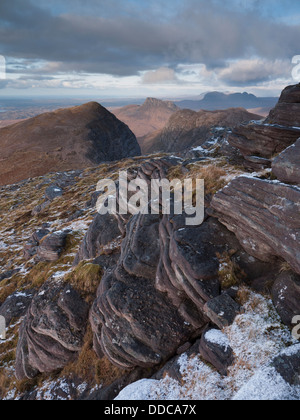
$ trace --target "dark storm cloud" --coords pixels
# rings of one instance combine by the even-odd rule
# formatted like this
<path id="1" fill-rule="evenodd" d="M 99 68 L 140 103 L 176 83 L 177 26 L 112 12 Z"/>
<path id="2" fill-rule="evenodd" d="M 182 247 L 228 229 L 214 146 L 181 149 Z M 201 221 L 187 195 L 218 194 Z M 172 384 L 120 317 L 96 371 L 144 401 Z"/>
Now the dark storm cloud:
<path id="1" fill-rule="evenodd" d="M 208 68 L 223 68 L 228 59 L 245 59 L 254 55 L 268 60 L 288 59 L 299 53 L 300 28 L 269 20 L 259 15 L 256 9 L 246 9 L 237 8 L 237 0 L 226 2 L 226 8 L 220 1 L 186 0 L 185 2 L 171 1 L 160 2 L 151 0 L 137 3 L 133 0 L 124 1 L 112 0 L 108 2 L 90 0 L 85 2 L 76 0 L 73 4 L 66 0 L 64 8 L 59 9 L 59 2 L 48 2 L 29 0 L 15 0 L 0 2 L 0 53 L 10 57 L 29 60 L 43 60 L 54 64 L 43 69 L 43 73 L 53 74 L 79 72 L 112 74 L 118 76 L 134 75 L 143 70 L 153 70 L 166 66 L 173 68 L 179 63 L 205 63 Z M 234 83 L 233 77 L 227 74 L 227 79 Z M 87 4 L 83 14 L 79 12 Z M 35 73 L 41 70 L 31 70 Z"/>

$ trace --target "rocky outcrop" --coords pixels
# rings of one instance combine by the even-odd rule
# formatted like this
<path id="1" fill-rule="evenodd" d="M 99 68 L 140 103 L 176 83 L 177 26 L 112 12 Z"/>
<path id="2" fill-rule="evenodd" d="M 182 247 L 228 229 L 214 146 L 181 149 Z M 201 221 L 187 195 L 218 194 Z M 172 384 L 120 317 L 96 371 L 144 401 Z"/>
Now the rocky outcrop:
<path id="1" fill-rule="evenodd" d="M 56 185 L 51 185 L 53 186 L 50 186 L 46 189 L 45 196 L 46 201 L 50 201 L 50 202 L 54 200 L 54 199 L 63 195 L 63 189 Z"/>
<path id="2" fill-rule="evenodd" d="M 273 286 L 272 293 L 273 303 L 283 322 L 290 327 L 294 326 L 293 322 L 293 318 L 300 315 L 300 276 L 295 274 L 291 271 L 287 271 L 280 274 L 276 280 Z"/>
<path id="3" fill-rule="evenodd" d="M 274 174 L 280 181 L 292 184 L 300 185 L 300 138 L 298 141 L 294 144 L 281 153 L 279 156 L 274 159 L 272 166 L 272 170 Z"/>
<path id="4" fill-rule="evenodd" d="M 268 159 L 281 152 L 296 142 L 300 135 L 300 121 L 299 117 L 300 113 L 300 90 L 299 85 L 289 87 L 284 90 L 278 103 L 274 110 L 271 111 L 269 117 L 263 122 L 255 123 L 251 123 L 247 125 L 241 125 L 235 128 L 229 138 L 229 143 L 234 147 L 238 148 L 245 157 L 249 157 L 256 156 Z"/>
<path id="5" fill-rule="evenodd" d="M 103 353 L 115 364 L 124 368 L 155 366 L 171 357 L 184 345 L 198 336 L 209 321 L 204 314 L 204 307 L 207 302 L 220 294 L 220 287 L 218 278 L 219 264 L 216 254 L 240 246 L 234 236 L 213 219 L 209 219 L 201 226 L 194 228 L 186 228 L 183 217 L 168 217 L 137 215 L 132 218 L 127 227 L 127 235 L 123 242 L 121 256 L 116 267 L 107 271 L 101 282 L 90 318 L 95 338 L 95 349 L 101 358 Z"/>
<path id="6" fill-rule="evenodd" d="M 80 246 L 79 252 L 77 254 L 74 263 L 76 266 L 81 260 L 95 258 L 100 256 L 105 248 L 110 244 L 115 243 L 115 248 L 120 240 L 124 238 L 126 231 L 126 226 L 131 217 L 129 214 L 125 215 L 115 214 L 117 215 L 104 215 L 97 214 L 89 228 Z M 137 177 L 147 182 L 150 187 L 150 179 L 161 179 L 166 177 L 169 168 L 174 164 L 179 163 L 175 158 L 167 158 L 165 159 L 151 159 L 138 167 L 132 173 L 128 172 L 128 182 Z M 87 203 L 87 207 L 95 207 L 100 194 L 99 192 L 93 192 L 91 199 Z M 119 204 L 119 193 L 117 190 L 117 208 Z M 128 199 L 134 192 L 129 192 Z"/>
<path id="7" fill-rule="evenodd" d="M 30 177 L 40 176 L 55 171 L 63 171 L 83 169 L 103 162 L 116 160 L 140 155 L 141 151 L 135 136 L 126 125 L 99 104 L 92 102 L 81 106 L 57 111 L 40 115 L 22 122 L 1 129 L 0 136 L 1 161 L 0 180 L 0 185 L 14 183 Z"/>
<path id="8" fill-rule="evenodd" d="M 277 126 L 272 126 L 261 123 L 260 124 L 252 123 L 251 124 L 238 126 L 229 137 L 229 143 L 240 150 L 244 157 L 250 156 L 256 156 L 268 159 L 279 153 L 297 141 L 300 134 L 300 130 L 296 128 Z"/>
<path id="9" fill-rule="evenodd" d="M 130 236 L 127 237 L 128 249 L 124 244 L 121 257 L 116 268 L 105 275 L 98 290 L 98 297 L 94 304 L 91 316 L 92 327 L 95 335 L 96 351 L 99 346 L 112 362 L 124 368 L 129 368 L 137 366 L 146 367 L 157 365 L 174 353 L 179 346 L 188 340 L 193 331 L 192 325 L 186 323 L 173 305 L 169 301 L 165 295 L 156 290 L 154 285 L 157 260 L 159 256 L 159 241 L 158 237 L 159 221 L 159 216 L 134 216 L 129 223 Z M 155 254 L 147 253 L 147 247 L 151 241 L 155 240 L 153 246 Z M 123 263 L 130 273 L 125 270 Z"/>
<path id="10" fill-rule="evenodd" d="M 300 84 L 297 85 L 289 86 L 284 89 L 282 93 L 278 103 L 274 109 L 270 112 L 269 116 L 266 121 L 267 123 L 293 127 L 300 127 Z"/>
<path id="11" fill-rule="evenodd" d="M 226 187 L 215 195 L 211 203 L 212 212 L 230 231 L 234 232 L 244 249 L 251 255 L 263 261 L 271 261 L 277 257 L 287 261 L 296 272 L 300 274 L 300 189 L 289 185 L 242 176 L 235 179 Z"/>
<path id="12" fill-rule="evenodd" d="M 239 311 L 239 307 L 229 295 L 222 295 L 219 280 L 222 255 L 231 255 L 236 264 L 253 280 L 270 271 L 270 266 L 250 256 L 242 248 L 235 236 L 214 218 L 207 218 L 201 226 L 186 227 L 186 215 L 138 215 L 132 216 L 127 223 L 121 246 L 121 254 L 115 266 L 108 264 L 108 268 L 102 280 L 91 312 L 90 319 L 94 335 L 94 347 L 100 358 L 104 354 L 116 365 L 123 368 L 144 367 L 152 367 L 168 359 L 199 337 L 202 331 L 211 320 L 217 325 L 228 326 Z M 112 239 L 102 240 L 106 236 L 107 216 L 97 215 L 82 244 L 82 257 L 94 258 L 100 252 L 103 244 Z M 137 170 L 138 177 L 150 183 L 151 178 L 163 178 L 168 168 L 169 160 L 150 160 Z M 216 318 L 204 311 L 207 306 L 217 308 L 215 303 L 219 304 Z M 112 219 L 114 236 L 119 234 L 116 220 Z M 104 265 L 100 261 L 103 255 L 96 258 L 97 264 Z"/>
<path id="13" fill-rule="evenodd" d="M 32 379 L 39 373 L 49 373 L 62 368 L 70 362 L 74 361 L 82 347 L 88 316 L 88 306 L 74 289 L 68 285 L 58 284 L 52 281 L 47 281 L 40 291 L 34 298 L 25 317 L 20 329 L 20 333 L 16 356 L 16 375 L 19 380 L 26 378 Z"/>

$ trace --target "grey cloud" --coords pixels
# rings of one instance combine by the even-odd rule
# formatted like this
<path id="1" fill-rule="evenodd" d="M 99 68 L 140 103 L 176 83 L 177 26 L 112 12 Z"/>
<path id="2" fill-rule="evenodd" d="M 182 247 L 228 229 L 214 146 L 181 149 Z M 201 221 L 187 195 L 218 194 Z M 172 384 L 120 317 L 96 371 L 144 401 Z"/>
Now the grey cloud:
<path id="1" fill-rule="evenodd" d="M 235 86 L 254 85 L 274 79 L 283 78 L 287 78 L 291 77 L 292 65 L 289 60 L 278 60 L 254 59 L 249 60 L 241 60 L 231 63 L 223 69 L 219 69 L 217 72 L 218 79 L 229 85 Z"/>
<path id="2" fill-rule="evenodd" d="M 277 23 L 261 17 L 251 9 L 245 11 L 238 8 L 231 10 L 218 1 L 190 0 L 181 3 L 178 13 L 168 11 L 162 20 L 162 2 L 156 1 L 160 8 L 149 7 L 156 2 L 150 0 L 148 8 L 145 12 L 145 3 L 131 13 L 127 2 L 114 0 L 107 2 L 89 0 L 86 13 L 79 15 L 79 1 L 75 3 L 74 12 L 57 16 L 48 9 L 42 9 L 41 3 L 31 0 L 15 0 L 0 3 L 0 52 L 8 56 L 28 60 L 43 60 L 56 63 L 54 67 L 42 70 L 46 73 L 70 73 L 74 72 L 103 73 L 119 76 L 135 75 L 140 71 L 153 70 L 165 66 L 173 67 L 180 63 L 204 63 L 211 69 L 223 66 L 228 59 L 247 58 L 254 55 L 270 60 L 290 58 L 299 52 L 300 28 Z M 29 72 L 37 73 L 41 70 L 28 69 Z M 100 15 L 101 7 L 105 10 Z M 74 10 L 70 4 L 70 11 Z"/>

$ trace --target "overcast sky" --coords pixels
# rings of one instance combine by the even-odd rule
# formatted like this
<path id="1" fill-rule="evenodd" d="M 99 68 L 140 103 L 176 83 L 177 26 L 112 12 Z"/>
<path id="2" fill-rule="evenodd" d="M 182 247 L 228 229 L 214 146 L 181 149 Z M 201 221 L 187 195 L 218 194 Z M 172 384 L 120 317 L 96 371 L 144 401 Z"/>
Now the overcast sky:
<path id="1" fill-rule="evenodd" d="M 6 58 L 7 66 L 6 80 L 0 80 L 0 96 L 17 95 L 27 96 L 44 95 L 65 96 L 134 97 L 141 96 L 174 97 L 198 95 L 206 91 L 217 90 L 226 92 L 247 91 L 263 96 L 275 96 L 288 84 L 296 82 L 292 78 L 292 57 L 300 54 L 300 0 L 84 0 L 0 0 L 0 53 Z"/>

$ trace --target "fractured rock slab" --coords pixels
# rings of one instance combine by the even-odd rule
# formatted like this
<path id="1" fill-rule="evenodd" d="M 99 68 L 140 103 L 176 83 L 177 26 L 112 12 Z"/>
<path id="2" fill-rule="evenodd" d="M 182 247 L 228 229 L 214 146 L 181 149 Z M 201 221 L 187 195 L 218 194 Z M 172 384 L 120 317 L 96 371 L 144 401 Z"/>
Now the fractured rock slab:
<path id="1" fill-rule="evenodd" d="M 242 176 L 235 179 L 226 187 L 215 195 L 211 203 L 212 211 L 209 212 L 217 217 L 230 231 L 234 232 L 243 247 L 249 254 L 258 259 L 267 262 L 272 262 L 277 258 L 281 258 L 288 262 L 295 272 L 300 273 L 300 188 L 292 186 L 251 177 Z"/>

